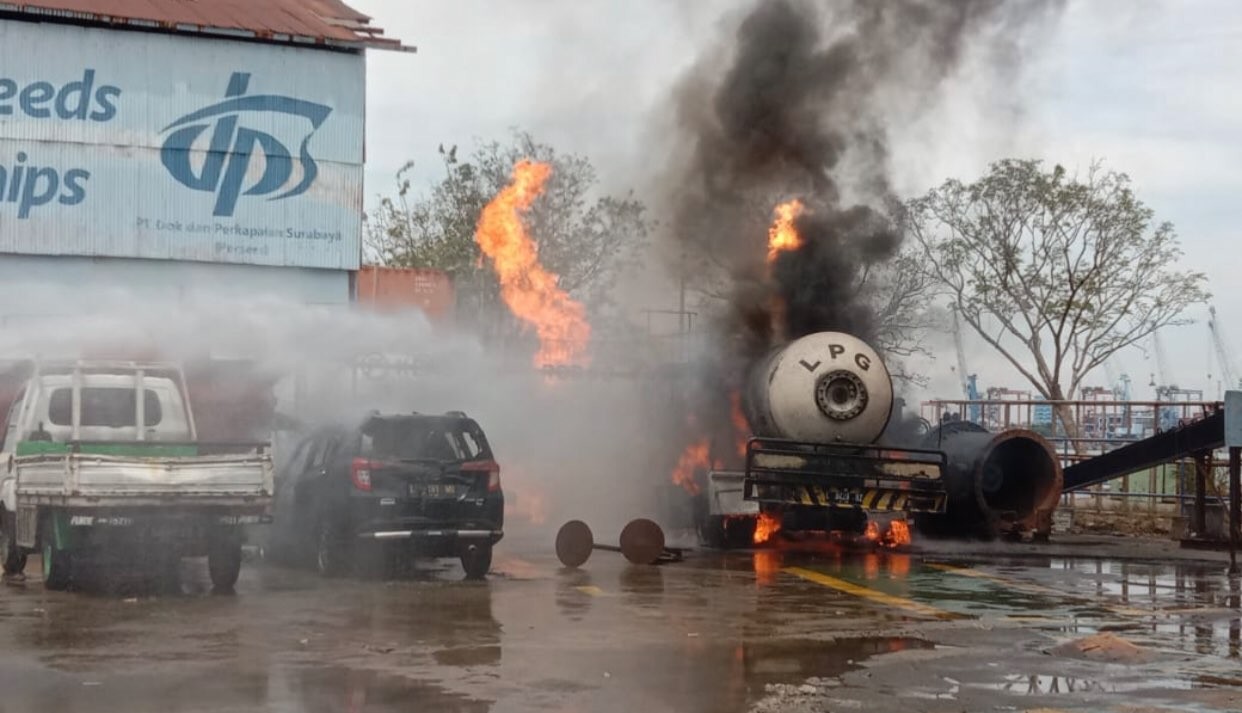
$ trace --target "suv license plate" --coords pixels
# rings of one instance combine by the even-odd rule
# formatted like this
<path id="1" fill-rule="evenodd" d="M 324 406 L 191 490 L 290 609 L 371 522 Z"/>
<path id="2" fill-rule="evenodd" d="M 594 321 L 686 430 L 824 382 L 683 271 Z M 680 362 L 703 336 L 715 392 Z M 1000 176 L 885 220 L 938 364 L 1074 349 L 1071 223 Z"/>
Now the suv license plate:
<path id="1" fill-rule="evenodd" d="M 452 498 L 458 496 L 458 486 L 455 484 L 429 484 L 425 485 L 410 485 L 410 496 L 418 498 Z"/>

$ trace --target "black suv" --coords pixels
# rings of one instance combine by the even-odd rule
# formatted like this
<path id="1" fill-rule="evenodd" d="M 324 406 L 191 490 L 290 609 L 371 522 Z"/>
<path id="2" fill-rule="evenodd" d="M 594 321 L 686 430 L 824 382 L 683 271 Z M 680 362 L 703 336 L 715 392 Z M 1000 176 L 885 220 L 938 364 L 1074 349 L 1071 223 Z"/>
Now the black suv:
<path id="1" fill-rule="evenodd" d="M 504 503 L 499 469 L 483 431 L 475 421 L 459 411 L 440 415 L 406 414 L 372 415 L 356 426 L 320 429 L 298 444 L 288 459 L 278 465 L 271 550 L 315 564 L 321 575 L 344 574 L 364 546 L 388 551 L 389 556 L 460 557 L 468 578 L 484 578 L 491 565 L 493 545 L 502 538 Z"/>

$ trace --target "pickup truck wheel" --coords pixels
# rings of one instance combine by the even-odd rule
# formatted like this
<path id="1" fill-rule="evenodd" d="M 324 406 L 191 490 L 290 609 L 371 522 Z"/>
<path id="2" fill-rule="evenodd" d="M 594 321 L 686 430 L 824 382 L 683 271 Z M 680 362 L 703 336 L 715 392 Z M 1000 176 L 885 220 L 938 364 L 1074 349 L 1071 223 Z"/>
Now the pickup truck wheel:
<path id="1" fill-rule="evenodd" d="M 72 560 L 71 553 L 57 544 L 53 520 L 49 517 L 45 519 L 41 538 L 43 580 L 45 589 L 52 591 L 62 591 L 67 589 L 72 579 Z"/>
<path id="2" fill-rule="evenodd" d="M 15 575 L 20 574 L 24 571 L 27 561 L 27 556 L 16 543 L 16 517 L 8 513 L 0 512 L 0 558 L 2 558 L 3 572 L 7 575 Z"/>
<path id="3" fill-rule="evenodd" d="M 339 530 L 330 520 L 325 519 L 317 526 L 315 539 L 316 547 L 316 555 L 315 562 L 317 570 L 322 577 L 337 577 L 343 575 L 348 566 L 347 547 Z"/>
<path id="4" fill-rule="evenodd" d="M 215 592 L 232 592 L 239 575 L 242 557 L 241 542 L 229 538 L 214 538 L 208 542 L 208 570 Z"/>
<path id="5" fill-rule="evenodd" d="M 460 558 L 467 580 L 481 580 L 485 578 L 491 567 L 493 548 L 492 544 L 469 545 L 462 549 Z"/>

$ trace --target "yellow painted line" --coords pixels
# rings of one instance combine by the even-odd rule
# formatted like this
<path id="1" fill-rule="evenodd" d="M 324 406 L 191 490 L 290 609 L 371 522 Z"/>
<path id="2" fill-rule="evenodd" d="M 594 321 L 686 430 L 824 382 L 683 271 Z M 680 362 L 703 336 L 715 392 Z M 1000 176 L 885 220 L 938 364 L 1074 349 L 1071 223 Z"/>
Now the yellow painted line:
<path id="1" fill-rule="evenodd" d="M 595 597 L 603 595 L 604 593 L 602 589 L 596 586 L 590 585 L 580 586 L 575 587 L 576 590 L 585 594 Z"/>
<path id="2" fill-rule="evenodd" d="M 959 618 L 963 616 L 908 599 L 899 597 L 800 567 L 791 567 L 782 570 L 805 580 L 855 596 L 902 610 L 938 619 L 951 619 Z"/>

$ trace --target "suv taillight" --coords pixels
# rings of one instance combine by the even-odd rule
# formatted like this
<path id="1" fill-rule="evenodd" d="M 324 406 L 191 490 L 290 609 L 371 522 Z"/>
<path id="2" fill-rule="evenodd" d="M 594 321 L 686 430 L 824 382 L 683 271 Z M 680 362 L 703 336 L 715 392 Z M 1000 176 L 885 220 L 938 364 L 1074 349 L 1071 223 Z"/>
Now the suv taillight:
<path id="1" fill-rule="evenodd" d="M 352 460 L 351 469 L 351 481 L 353 485 L 357 490 L 369 492 L 372 488 L 371 477 L 372 461 L 362 458 L 356 458 Z"/>
<path id="2" fill-rule="evenodd" d="M 488 460 L 484 461 L 478 461 L 463 463 L 460 469 L 465 472 L 487 473 L 487 488 L 488 492 L 497 492 L 501 490 L 500 477 L 500 466 L 493 460 Z"/>

